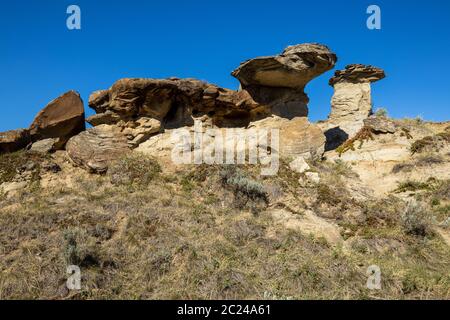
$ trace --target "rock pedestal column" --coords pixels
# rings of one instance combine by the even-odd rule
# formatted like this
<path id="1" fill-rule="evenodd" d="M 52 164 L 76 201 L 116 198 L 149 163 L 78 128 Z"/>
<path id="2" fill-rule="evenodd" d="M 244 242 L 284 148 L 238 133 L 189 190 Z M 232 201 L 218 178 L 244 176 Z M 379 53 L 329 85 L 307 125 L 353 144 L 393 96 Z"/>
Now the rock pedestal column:
<path id="1" fill-rule="evenodd" d="M 332 149 L 353 136 L 364 126 L 364 120 L 368 118 L 372 112 L 371 83 L 382 79 L 386 76 L 383 70 L 375 67 L 358 64 L 354 64 L 346 67 L 344 70 L 336 71 L 335 76 L 329 80 L 330 85 L 334 87 L 334 94 L 331 101 L 331 112 L 326 123 L 326 132 L 328 145 L 328 149 Z"/>

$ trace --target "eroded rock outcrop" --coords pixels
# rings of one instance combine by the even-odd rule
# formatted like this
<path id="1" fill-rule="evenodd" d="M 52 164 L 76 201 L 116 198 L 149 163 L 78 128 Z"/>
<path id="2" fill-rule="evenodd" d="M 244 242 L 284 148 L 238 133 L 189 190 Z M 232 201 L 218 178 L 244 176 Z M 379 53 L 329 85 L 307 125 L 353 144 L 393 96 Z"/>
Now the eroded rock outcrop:
<path id="1" fill-rule="evenodd" d="M 127 139 L 130 147 L 135 148 L 152 137 L 166 131 L 184 127 L 192 127 L 195 121 L 201 121 L 205 127 L 228 128 L 249 128 L 259 121 L 263 120 L 268 128 L 281 128 L 282 147 L 289 154 L 297 155 L 311 150 L 323 150 L 323 135 L 318 127 L 309 123 L 306 117 L 308 98 L 304 92 L 304 88 L 309 81 L 332 68 L 336 61 L 336 55 L 323 45 L 313 44 L 304 44 L 288 47 L 281 55 L 252 59 L 244 63 L 232 73 L 242 83 L 242 90 L 237 91 L 226 89 L 194 79 L 120 79 L 109 89 L 94 92 L 89 99 L 89 106 L 98 113 L 86 120 L 94 126 L 105 124 L 114 125 Z M 294 119 L 302 116 L 302 120 Z"/>
<path id="2" fill-rule="evenodd" d="M 388 118 L 384 117 L 371 116 L 364 120 L 364 126 L 371 128 L 372 131 L 376 133 L 383 133 L 387 134 L 388 133 L 392 134 L 396 132 L 398 128 L 397 124 L 392 120 Z"/>
<path id="3" fill-rule="evenodd" d="M 138 122 L 139 118 L 155 119 L 161 122 L 165 128 L 173 128 L 193 125 L 195 118 L 208 118 L 212 124 L 219 126 L 244 126 L 257 116 L 258 111 L 263 112 L 263 108 L 258 104 L 245 92 L 238 92 L 226 89 L 194 79 L 185 79 L 172 78 L 168 79 L 122 79 L 118 81 L 108 90 L 98 91 L 92 94 L 89 100 L 89 106 L 98 113 L 86 120 L 93 125 L 106 124 L 114 124 L 123 128 L 135 128 L 142 127 Z"/>
<path id="4" fill-rule="evenodd" d="M 269 106 L 271 113 L 287 118 L 292 118 L 298 116 L 306 117 L 308 113 L 307 105 L 309 101 L 304 89 L 308 82 L 325 72 L 333 68 L 337 60 L 336 55 L 329 50 L 326 46 L 318 44 L 301 44 L 286 48 L 281 55 L 265 57 L 261 57 L 249 60 L 242 64 L 231 74 L 239 80 L 243 89 L 248 92 L 254 100 L 260 104 Z"/>
<path id="5" fill-rule="evenodd" d="M 278 152 L 284 156 L 306 156 L 323 154 L 325 139 L 321 129 L 308 121 L 307 96 L 303 90 L 308 82 L 334 67 L 337 57 L 326 46 L 315 44 L 302 44 L 288 47 L 279 55 L 252 59 L 243 63 L 232 73 L 241 83 L 241 89 L 237 91 L 227 89 L 195 79 L 181 79 L 177 78 L 161 79 L 122 79 L 113 84 L 111 88 L 94 92 L 89 99 L 89 105 L 97 113 L 86 120 L 95 128 L 85 131 L 83 103 L 78 93 L 71 91 L 49 103 L 36 117 L 27 133 L 34 144 L 31 148 L 38 152 L 50 152 L 61 148 L 67 143 L 66 150 L 74 163 L 91 171 L 101 173 L 107 170 L 107 163 L 126 150 L 137 148 L 142 144 L 155 136 L 163 136 L 157 141 L 166 141 L 169 135 L 165 133 L 182 128 L 192 128 L 199 120 L 204 128 L 239 128 L 245 130 L 257 128 L 268 129 L 279 129 L 280 146 Z"/>
<path id="6" fill-rule="evenodd" d="M 357 64 L 347 66 L 344 70 L 336 71 L 335 76 L 328 81 L 335 91 L 331 101 L 331 112 L 324 128 L 326 132 L 327 138 L 328 149 L 334 149 L 346 140 L 356 134 L 364 126 L 364 121 L 372 112 L 371 83 L 382 79 L 386 76 L 383 70 L 375 67 Z"/>

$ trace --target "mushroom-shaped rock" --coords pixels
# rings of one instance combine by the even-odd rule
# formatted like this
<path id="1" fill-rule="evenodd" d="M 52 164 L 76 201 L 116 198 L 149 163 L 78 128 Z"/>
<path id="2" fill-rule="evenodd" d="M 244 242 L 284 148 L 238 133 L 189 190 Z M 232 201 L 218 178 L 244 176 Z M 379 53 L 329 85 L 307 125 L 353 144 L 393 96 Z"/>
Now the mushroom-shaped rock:
<path id="1" fill-rule="evenodd" d="M 329 83 L 334 87 L 334 94 L 331 101 L 331 112 L 328 120 L 322 127 L 326 131 L 327 141 L 327 149 L 333 149 L 337 147 L 346 140 L 356 134 L 364 125 L 364 120 L 368 118 L 372 112 L 371 82 L 375 82 L 384 78 L 385 74 L 382 69 L 368 65 L 357 64 L 353 64 L 347 66 L 344 70 L 336 71 L 334 77 L 330 79 Z"/>
<path id="2" fill-rule="evenodd" d="M 78 93 L 74 91 L 70 91 L 52 101 L 43 109 L 38 113 L 30 127 L 31 140 L 36 141 L 51 138 L 59 138 L 59 147 L 61 147 L 73 136 L 85 130 L 85 119 L 83 103 Z"/>
<path id="3" fill-rule="evenodd" d="M 274 114 L 288 118 L 292 118 L 296 116 L 307 116 L 308 112 L 307 105 L 309 101 L 304 89 L 308 82 L 325 72 L 333 68 L 337 60 L 336 55 L 329 50 L 326 46 L 318 44 L 301 44 L 286 48 L 281 55 L 255 58 L 243 63 L 231 74 L 239 80 L 243 89 L 249 92 L 253 99 L 257 102 L 261 104 L 270 106 Z"/>
<path id="4" fill-rule="evenodd" d="M 336 71 L 334 76 L 330 79 L 329 83 L 333 86 L 338 83 L 344 82 L 357 83 L 369 83 L 378 81 L 385 78 L 385 73 L 382 69 L 372 66 L 368 65 L 356 64 L 346 66 L 345 70 L 340 70 Z"/>

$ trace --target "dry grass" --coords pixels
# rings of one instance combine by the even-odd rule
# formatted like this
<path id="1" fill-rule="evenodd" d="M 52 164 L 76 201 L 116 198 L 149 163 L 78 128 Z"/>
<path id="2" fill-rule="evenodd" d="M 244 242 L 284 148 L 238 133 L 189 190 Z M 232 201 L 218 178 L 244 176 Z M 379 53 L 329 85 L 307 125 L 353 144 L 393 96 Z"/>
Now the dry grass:
<path id="1" fill-rule="evenodd" d="M 31 153 L 23 151 L 19 151 L 17 152 L 4 154 L 0 154 L 0 184 L 13 181 L 17 174 L 19 174 L 27 170 L 32 170 L 32 181 L 39 179 L 40 167 L 41 163 L 49 158 L 49 156 L 36 153 Z"/>
<path id="2" fill-rule="evenodd" d="M 141 156 L 120 160 L 107 176 L 81 176 L 73 184 L 54 190 L 39 189 L 0 200 L 0 298 L 5 299 L 218 299 L 261 299 L 268 296 L 284 299 L 367 299 L 371 298 L 406 299 L 437 298 L 446 299 L 450 298 L 450 277 L 448 273 L 450 251 L 437 236 L 421 237 L 402 228 L 403 205 L 398 199 L 364 204 L 355 202 L 339 179 L 349 176 L 349 170 L 338 168 L 327 185 L 309 186 L 298 182 L 300 177 L 291 173 L 282 162 L 280 176 L 263 179 L 257 176 L 258 168 L 204 166 L 187 168 L 174 174 L 165 173 L 153 159 Z M 353 237 L 362 239 L 358 249 L 345 252 L 339 247 L 333 248 L 318 239 L 288 230 L 274 223 L 266 206 L 272 205 L 276 187 L 284 196 L 289 195 L 305 206 L 315 203 L 325 211 L 340 202 L 339 209 L 345 213 L 361 210 L 358 220 L 341 215 L 336 222 L 353 230 Z M 67 264 L 79 264 L 82 272 L 82 290 L 71 294 L 65 288 Z M 382 268 L 383 289 L 377 293 L 366 289 L 366 269 L 374 263 Z M 387 244 L 397 241 L 404 250 L 366 252 L 375 240 Z M 448 189 L 442 187 L 438 193 L 446 197 Z M 245 198 L 244 205 L 235 205 L 240 197 Z"/>

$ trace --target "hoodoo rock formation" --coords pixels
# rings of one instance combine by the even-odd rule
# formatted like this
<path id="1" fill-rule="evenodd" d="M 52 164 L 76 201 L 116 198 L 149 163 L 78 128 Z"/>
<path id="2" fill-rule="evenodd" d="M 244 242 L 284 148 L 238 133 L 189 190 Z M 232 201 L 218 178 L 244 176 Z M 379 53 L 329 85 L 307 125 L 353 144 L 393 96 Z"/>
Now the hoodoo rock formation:
<path id="1" fill-rule="evenodd" d="M 385 78 L 385 74 L 382 69 L 371 66 L 359 64 L 353 64 L 348 66 L 343 70 L 336 71 L 335 76 L 329 80 L 330 85 L 334 87 L 334 94 L 331 101 L 331 112 L 325 128 L 327 137 L 328 147 L 332 149 L 357 133 L 364 126 L 364 120 L 368 118 L 372 111 L 371 83 Z"/>
<path id="2" fill-rule="evenodd" d="M 95 127 L 85 130 L 83 103 L 78 93 L 71 91 L 49 103 L 37 116 L 30 129 L 0 134 L 0 151 L 5 152 L 14 151 L 37 142 L 36 147 L 29 147 L 36 152 L 61 149 L 65 146 L 69 157 L 74 164 L 85 168 L 92 172 L 104 173 L 107 169 L 109 162 L 131 149 L 157 154 L 170 154 L 161 152 L 161 145 L 168 151 L 173 147 L 170 137 L 174 130 L 188 128 L 193 132 L 194 122 L 201 121 L 203 128 L 279 129 L 280 150 L 273 150 L 285 156 L 321 156 L 325 149 L 325 137 L 320 127 L 307 121 L 309 98 L 303 89 L 313 79 L 334 67 L 338 57 L 325 46 L 318 44 L 301 44 L 288 47 L 279 55 L 251 59 L 244 62 L 231 74 L 241 82 L 241 89 L 237 91 L 223 88 L 194 79 L 133 79 L 129 78 L 118 80 L 110 89 L 93 92 L 89 99 L 89 106 L 97 113 L 85 120 Z M 370 83 L 384 77 L 383 71 L 377 68 L 359 65 L 353 65 L 337 73 L 330 83 L 336 88 L 330 122 L 351 134 L 367 117 L 370 112 Z"/>
<path id="3" fill-rule="evenodd" d="M 280 55 L 249 60 L 243 63 L 232 73 L 241 83 L 242 90 L 236 91 L 223 88 L 197 80 L 173 78 L 165 79 L 120 79 L 111 88 L 94 92 L 89 99 L 89 106 L 97 112 L 86 120 L 93 126 L 105 125 L 114 126 L 121 135 L 126 137 L 130 148 L 137 148 L 151 138 L 151 141 L 138 149 L 151 153 L 161 153 L 161 145 L 166 146 L 167 151 L 173 147 L 170 138 L 172 131 L 184 127 L 192 127 L 195 121 L 201 121 L 205 128 L 253 128 L 261 126 L 280 129 L 280 151 L 287 155 L 304 155 L 310 152 L 323 153 L 325 139 L 319 127 L 310 123 L 306 117 L 308 113 L 307 105 L 308 98 L 304 91 L 306 84 L 316 77 L 334 67 L 337 57 L 327 47 L 317 44 L 304 44 L 289 47 Z M 83 163 L 84 167 L 90 159 L 88 156 Z M 93 139 L 88 139 L 83 142 L 89 144 Z M 74 161 L 80 163 L 80 156 Z M 158 149 L 152 150 L 156 144 Z"/>
<path id="4" fill-rule="evenodd" d="M 282 54 L 274 56 L 255 58 L 243 63 L 231 74 L 240 81 L 242 88 L 248 92 L 254 100 L 260 104 L 270 106 L 271 113 L 286 118 L 292 118 L 297 116 L 304 117 L 308 116 L 308 110 L 307 105 L 309 101 L 304 89 L 308 82 L 334 67 L 337 60 L 336 55 L 329 50 L 326 46 L 318 44 L 299 44 L 301 45 L 290 46 L 284 50 Z"/>

